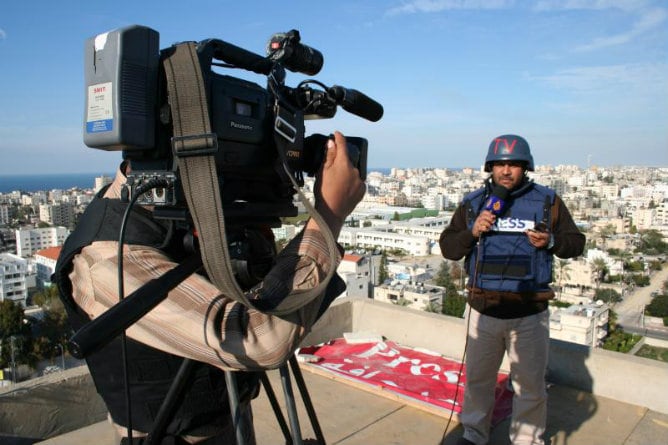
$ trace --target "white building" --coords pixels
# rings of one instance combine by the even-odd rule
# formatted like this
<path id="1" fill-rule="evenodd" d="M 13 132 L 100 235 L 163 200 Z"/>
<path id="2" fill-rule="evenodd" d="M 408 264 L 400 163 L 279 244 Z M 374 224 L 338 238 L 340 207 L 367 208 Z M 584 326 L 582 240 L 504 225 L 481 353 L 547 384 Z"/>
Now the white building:
<path id="1" fill-rule="evenodd" d="M 437 286 L 433 286 L 422 283 L 405 284 L 403 283 L 394 282 L 390 284 L 385 284 L 374 288 L 374 299 L 380 301 L 390 303 L 399 304 L 403 301 L 409 307 L 414 309 L 423 310 L 428 307 L 433 307 L 439 310 L 441 309 L 444 292 L 444 288 Z"/>
<path id="2" fill-rule="evenodd" d="M 595 304 L 577 305 L 573 305 L 564 309 L 550 309 L 550 338 L 579 344 L 591 347 L 597 347 L 601 345 L 608 332 L 609 308 L 606 304 L 600 302 Z"/>
<path id="3" fill-rule="evenodd" d="M 27 229 L 19 229 L 15 231 L 16 235 L 16 243 L 17 255 L 21 257 L 26 258 L 32 255 L 39 250 L 62 245 L 70 232 L 66 227 L 49 227 L 51 228 Z"/>
<path id="4" fill-rule="evenodd" d="M 94 191 L 96 192 L 106 185 L 111 183 L 113 180 L 113 178 L 109 176 L 103 175 L 102 176 L 96 177 L 94 181 Z"/>
<path id="5" fill-rule="evenodd" d="M 73 227 L 75 222 L 74 206 L 69 203 L 60 203 L 56 204 L 41 204 L 39 207 L 39 219 L 49 224 L 58 226 Z"/>
<path id="6" fill-rule="evenodd" d="M 370 286 L 373 282 L 374 285 L 378 284 L 380 267 L 381 255 L 367 255 L 345 254 L 336 271 L 346 284 L 346 290 L 341 296 L 361 298 L 370 298 Z"/>
<path id="7" fill-rule="evenodd" d="M 4 225 L 8 225 L 10 221 L 9 220 L 9 206 L 5 205 L 0 205 L 0 224 Z"/>
<path id="8" fill-rule="evenodd" d="M 271 229 L 273 233 L 276 240 L 290 240 L 296 236 L 297 230 L 297 226 L 288 224 L 284 224 L 280 227 Z"/>
<path id="9" fill-rule="evenodd" d="M 0 301 L 11 301 L 24 307 L 26 306 L 26 300 L 28 296 L 26 278 L 28 266 L 28 261 L 16 255 L 8 253 L 0 253 Z"/>
<path id="10" fill-rule="evenodd" d="M 341 244 L 353 247 L 366 248 L 377 248 L 385 250 L 392 250 L 401 249 L 410 255 L 419 256 L 426 256 L 430 254 L 430 248 L 431 244 L 429 238 L 422 236 L 403 235 L 387 231 L 371 230 L 344 227 L 341 231 L 338 240 Z"/>
<path id="11" fill-rule="evenodd" d="M 62 248 L 61 246 L 57 246 L 37 251 L 34 255 L 36 270 L 36 285 L 41 289 L 51 286 L 51 275 L 55 272 L 55 268 L 58 257 Z"/>

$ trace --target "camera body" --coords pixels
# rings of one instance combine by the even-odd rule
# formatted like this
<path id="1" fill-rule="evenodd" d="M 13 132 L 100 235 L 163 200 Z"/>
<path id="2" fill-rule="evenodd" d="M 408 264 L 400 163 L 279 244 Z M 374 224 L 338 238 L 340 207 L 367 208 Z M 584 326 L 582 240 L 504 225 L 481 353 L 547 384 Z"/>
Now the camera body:
<path id="1" fill-rule="evenodd" d="M 297 215 L 293 200 L 296 191 L 289 174 L 301 187 L 304 173 L 311 176 L 318 171 L 324 158 L 327 136 L 316 134 L 306 137 L 304 120 L 311 118 L 332 118 L 339 105 L 351 113 L 376 122 L 382 115 L 382 106 L 361 93 L 338 86 L 327 87 L 314 80 L 304 81 L 294 88 L 285 85 L 285 69 L 311 74 L 317 73 L 322 65 L 322 55 L 316 50 L 301 44 L 299 32 L 293 31 L 272 36 L 267 46 L 268 55 L 264 57 L 217 39 L 198 41 L 196 47 L 205 89 L 212 133 L 216 135 L 217 148 L 214 155 L 226 222 L 232 226 L 253 222 L 279 226 L 281 217 Z M 91 148 L 123 152 L 123 158 L 132 162 L 125 193 L 129 199 L 147 184 L 157 179 L 163 184 L 159 187 L 140 194 L 138 203 L 153 206 L 156 217 L 179 220 L 188 218 L 187 203 L 184 199 L 178 167 L 172 148 L 173 126 L 163 62 L 175 47 L 159 50 L 159 32 L 143 26 L 133 25 L 89 38 L 85 45 L 85 71 L 86 93 L 84 143 Z M 362 179 L 366 178 L 367 139 L 348 137 L 348 152 Z M 239 68 L 267 76 L 267 88 L 243 79 L 214 72 L 213 66 L 231 69 Z"/>

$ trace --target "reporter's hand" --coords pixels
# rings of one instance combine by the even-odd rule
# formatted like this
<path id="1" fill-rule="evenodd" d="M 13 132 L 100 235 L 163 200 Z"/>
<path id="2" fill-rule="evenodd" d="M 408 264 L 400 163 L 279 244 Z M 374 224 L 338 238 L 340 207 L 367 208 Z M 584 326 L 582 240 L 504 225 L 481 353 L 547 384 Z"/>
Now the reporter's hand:
<path id="1" fill-rule="evenodd" d="M 496 216 L 488 210 L 483 210 L 479 215 L 473 225 L 471 230 L 474 237 L 478 238 L 484 233 L 489 232 L 492 228 L 496 220 Z"/>
<path id="2" fill-rule="evenodd" d="M 366 185 L 360 178 L 360 173 L 351 163 L 348 156 L 345 137 L 339 132 L 335 132 L 333 141 L 328 139 L 326 156 L 320 171 L 316 176 L 315 189 L 315 208 L 323 217 L 336 239 L 337 238 L 344 221 L 364 196 L 366 189 Z M 312 220 L 308 224 L 313 226 L 316 222 Z"/>
<path id="3" fill-rule="evenodd" d="M 538 249 L 547 247 L 549 243 L 550 239 L 550 232 L 545 232 L 533 230 L 527 230 L 525 232 L 531 245 Z"/>

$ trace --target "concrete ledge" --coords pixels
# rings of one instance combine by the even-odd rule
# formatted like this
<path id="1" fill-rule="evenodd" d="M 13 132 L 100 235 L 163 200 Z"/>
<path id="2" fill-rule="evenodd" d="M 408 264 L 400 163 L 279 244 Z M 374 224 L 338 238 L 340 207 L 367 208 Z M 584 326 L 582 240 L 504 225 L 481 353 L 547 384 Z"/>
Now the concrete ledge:
<path id="1" fill-rule="evenodd" d="M 588 347 L 558 340 L 551 340 L 548 378 L 556 383 L 620 401 L 648 408 L 663 414 L 668 414 L 668 400 L 663 389 L 668 378 L 668 363 L 600 349 L 592 349 Z M 366 299 L 345 298 L 336 300 L 330 309 L 314 327 L 313 331 L 305 340 L 304 344 L 311 345 L 321 343 L 335 337 L 342 337 L 344 332 L 373 332 L 404 345 L 425 348 L 457 360 L 463 356 L 465 335 L 465 320 L 453 317 L 416 310 Z M 502 369 L 508 370 L 507 359 L 503 360 Z M 349 317 L 352 313 L 352 324 Z"/>

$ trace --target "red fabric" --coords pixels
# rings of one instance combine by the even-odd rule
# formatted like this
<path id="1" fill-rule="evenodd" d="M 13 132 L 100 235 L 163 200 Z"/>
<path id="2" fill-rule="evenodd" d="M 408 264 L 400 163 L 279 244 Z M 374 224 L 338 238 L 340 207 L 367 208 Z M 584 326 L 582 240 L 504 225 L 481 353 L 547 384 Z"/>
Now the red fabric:
<path id="1" fill-rule="evenodd" d="M 447 359 L 441 356 L 401 346 L 391 341 L 371 343 L 349 344 L 343 339 L 335 339 L 326 344 L 301 349 L 298 354 L 313 354 L 321 359 L 317 362 L 308 364 L 323 370 L 390 391 L 459 413 L 463 402 L 464 384 L 466 380 L 466 367 L 455 361 Z M 512 393 L 508 388 L 508 375 L 500 372 L 497 379 L 496 400 L 492 423 L 496 424 L 510 415 L 512 408 Z M 462 373 L 457 392 L 457 382 L 460 366 Z"/>

